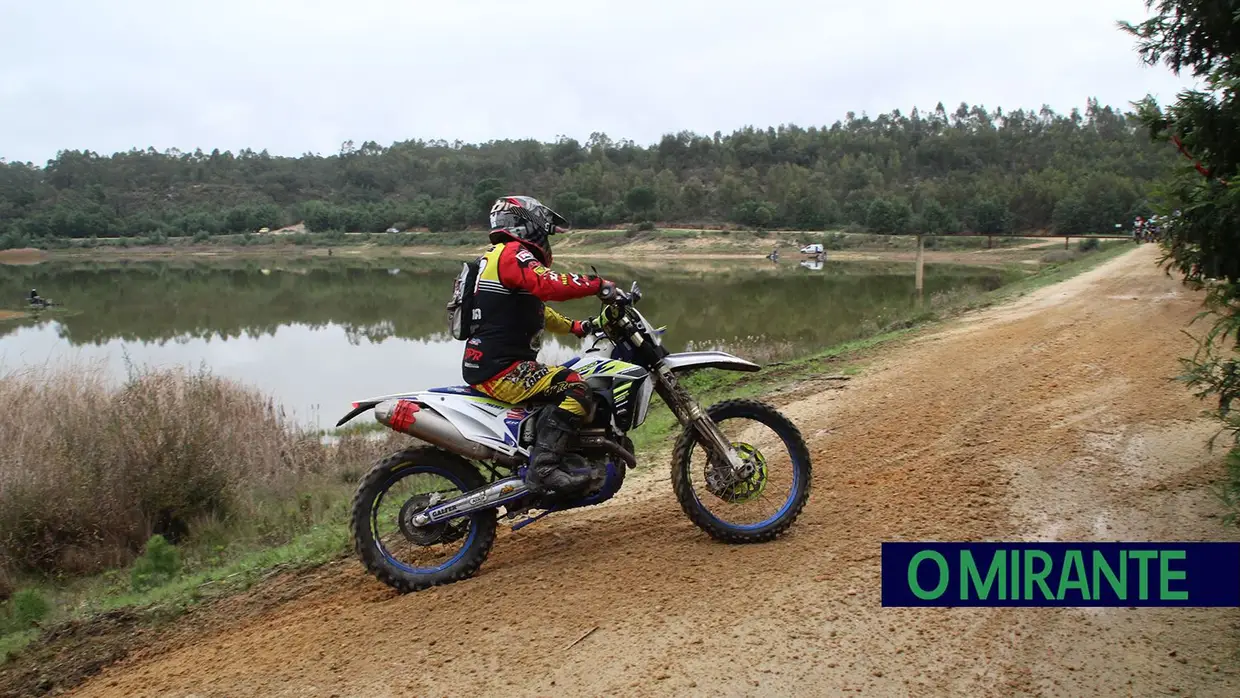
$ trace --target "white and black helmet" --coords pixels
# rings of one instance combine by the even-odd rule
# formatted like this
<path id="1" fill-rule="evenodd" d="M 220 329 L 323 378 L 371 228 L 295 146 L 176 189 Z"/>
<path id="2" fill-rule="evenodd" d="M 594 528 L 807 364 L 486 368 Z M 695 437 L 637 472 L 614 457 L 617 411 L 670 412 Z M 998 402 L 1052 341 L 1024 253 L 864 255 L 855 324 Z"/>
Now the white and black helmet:
<path id="1" fill-rule="evenodd" d="M 496 200 L 490 211 L 491 242 L 498 243 L 507 240 L 514 240 L 527 244 L 543 263 L 549 265 L 553 262 L 549 236 L 568 228 L 568 221 L 535 198 L 527 196 L 506 196 Z"/>

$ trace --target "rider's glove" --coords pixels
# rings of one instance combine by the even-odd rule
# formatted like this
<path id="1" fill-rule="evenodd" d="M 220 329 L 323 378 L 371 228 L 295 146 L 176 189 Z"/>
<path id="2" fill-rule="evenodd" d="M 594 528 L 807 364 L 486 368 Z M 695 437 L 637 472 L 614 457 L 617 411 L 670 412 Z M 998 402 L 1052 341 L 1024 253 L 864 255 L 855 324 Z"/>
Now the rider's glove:
<path id="1" fill-rule="evenodd" d="M 597 295 L 602 301 L 609 302 L 616 298 L 618 290 L 614 282 L 609 281 L 605 279 L 600 279 L 600 284 Z"/>
<path id="2" fill-rule="evenodd" d="M 575 336 L 584 338 L 602 330 L 605 321 L 602 315 L 573 322 L 571 331 Z"/>
<path id="3" fill-rule="evenodd" d="M 571 331 L 576 337 L 583 338 L 589 336 L 595 331 L 595 319 L 590 318 L 585 320 L 573 321 Z"/>
<path id="4" fill-rule="evenodd" d="M 594 331 L 599 329 L 594 324 L 593 316 L 583 320 L 573 320 L 573 335 L 580 337 L 588 337 L 594 334 Z"/>

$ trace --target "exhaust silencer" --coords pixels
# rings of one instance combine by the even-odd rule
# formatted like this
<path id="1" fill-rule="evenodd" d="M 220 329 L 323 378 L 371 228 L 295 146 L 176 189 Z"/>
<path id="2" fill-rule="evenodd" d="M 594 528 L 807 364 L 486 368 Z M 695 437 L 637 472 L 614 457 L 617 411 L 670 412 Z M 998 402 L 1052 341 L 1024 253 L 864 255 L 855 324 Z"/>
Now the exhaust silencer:
<path id="1" fill-rule="evenodd" d="M 469 440 L 450 422 L 440 415 L 412 401 L 403 399 L 386 401 L 374 406 L 374 416 L 378 422 L 396 431 L 404 433 L 472 460 L 508 460 L 504 455 L 484 445 Z"/>

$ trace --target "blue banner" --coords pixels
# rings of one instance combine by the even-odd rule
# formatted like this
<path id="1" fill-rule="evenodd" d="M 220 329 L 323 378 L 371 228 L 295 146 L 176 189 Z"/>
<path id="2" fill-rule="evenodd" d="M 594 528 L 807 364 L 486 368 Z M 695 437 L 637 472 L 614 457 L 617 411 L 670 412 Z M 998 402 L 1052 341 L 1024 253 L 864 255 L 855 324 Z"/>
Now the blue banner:
<path id="1" fill-rule="evenodd" d="M 991 606 L 1024 607 L 1139 606 L 1240 607 L 1240 543 L 1180 542 L 1067 542 L 1041 543 L 951 542 L 883 542 L 881 552 L 882 605 L 892 607 L 942 607 Z"/>

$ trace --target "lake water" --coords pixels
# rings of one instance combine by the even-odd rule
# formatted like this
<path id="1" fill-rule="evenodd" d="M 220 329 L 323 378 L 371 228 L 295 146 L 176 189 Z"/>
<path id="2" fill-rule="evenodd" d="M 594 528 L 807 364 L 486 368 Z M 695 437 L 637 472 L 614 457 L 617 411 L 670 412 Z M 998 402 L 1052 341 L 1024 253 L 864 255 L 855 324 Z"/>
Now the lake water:
<path id="1" fill-rule="evenodd" d="M 461 262 L 431 259 L 374 261 L 337 259 L 296 261 L 61 263 L 0 267 L 0 307 L 19 308 L 32 286 L 65 308 L 39 317 L 0 322 L 0 370 L 72 358 L 102 360 L 119 379 L 126 374 L 126 365 L 207 367 L 215 374 L 235 378 L 268 393 L 300 421 L 329 428 L 348 408 L 351 400 L 372 395 L 459 384 L 462 344 L 447 336 L 444 305 Z M 912 263 L 829 262 L 812 269 L 791 260 L 777 263 L 694 262 L 694 269 L 596 263 L 602 275 L 627 283 L 636 279 L 644 290 L 640 308 L 653 323 L 669 327 L 664 342 L 673 351 L 721 346 L 762 360 L 815 350 L 870 334 L 917 313 Z M 926 295 L 968 289 L 991 290 L 1013 279 L 1019 272 L 964 266 L 926 265 Z M 578 339 L 547 336 L 541 359 L 560 362 L 581 349 Z M 597 299 L 556 304 L 568 316 L 579 318 L 598 312 Z M 570 259 L 557 265 L 567 271 L 589 271 L 586 264 Z"/>

